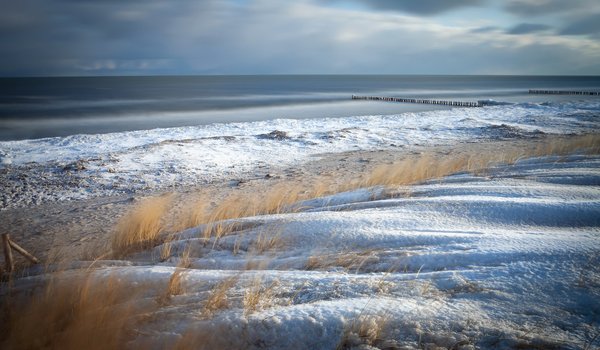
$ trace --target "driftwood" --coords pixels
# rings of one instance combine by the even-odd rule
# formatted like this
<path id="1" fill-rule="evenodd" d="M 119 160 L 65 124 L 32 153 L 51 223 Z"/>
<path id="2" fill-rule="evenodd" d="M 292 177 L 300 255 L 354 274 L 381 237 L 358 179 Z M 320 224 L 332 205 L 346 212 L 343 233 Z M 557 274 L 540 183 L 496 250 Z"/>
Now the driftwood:
<path id="1" fill-rule="evenodd" d="M 11 237 L 7 234 L 3 234 L 1 235 L 6 267 L 6 272 L 12 272 L 14 269 L 14 262 L 12 252 L 12 248 L 17 252 L 23 256 L 29 261 L 34 264 L 40 263 L 38 259 L 16 243 L 9 238 Z"/>

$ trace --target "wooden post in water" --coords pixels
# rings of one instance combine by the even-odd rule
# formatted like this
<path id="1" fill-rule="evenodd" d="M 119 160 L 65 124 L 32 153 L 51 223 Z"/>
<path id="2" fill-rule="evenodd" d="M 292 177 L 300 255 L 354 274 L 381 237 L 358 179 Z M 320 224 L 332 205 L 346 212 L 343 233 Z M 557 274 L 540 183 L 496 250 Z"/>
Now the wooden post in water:
<path id="1" fill-rule="evenodd" d="M 529 94 L 534 94 L 561 95 L 583 95 L 596 96 L 600 95 L 600 92 L 596 91 L 582 91 L 560 90 L 540 90 L 530 89 L 528 90 Z"/>
<path id="2" fill-rule="evenodd" d="M 370 96 L 361 96 L 353 95 L 350 97 L 354 100 L 371 100 L 375 101 L 398 102 L 404 103 L 425 104 L 444 105 L 448 106 L 467 107 L 483 107 L 484 105 L 478 102 L 458 101 L 435 100 L 427 99 L 401 98 L 390 97 Z"/>

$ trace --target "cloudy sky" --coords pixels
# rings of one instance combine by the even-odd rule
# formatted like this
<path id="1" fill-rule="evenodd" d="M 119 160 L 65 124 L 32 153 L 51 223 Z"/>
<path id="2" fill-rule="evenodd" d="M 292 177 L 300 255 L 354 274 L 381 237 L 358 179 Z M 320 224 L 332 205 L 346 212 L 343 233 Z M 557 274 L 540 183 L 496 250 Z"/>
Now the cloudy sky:
<path id="1" fill-rule="evenodd" d="M 234 0 L 0 0 L 2 10 L 0 14 L 0 76 L 43 75 L 266 74 L 572 74 L 600 75 L 600 0 Z"/>

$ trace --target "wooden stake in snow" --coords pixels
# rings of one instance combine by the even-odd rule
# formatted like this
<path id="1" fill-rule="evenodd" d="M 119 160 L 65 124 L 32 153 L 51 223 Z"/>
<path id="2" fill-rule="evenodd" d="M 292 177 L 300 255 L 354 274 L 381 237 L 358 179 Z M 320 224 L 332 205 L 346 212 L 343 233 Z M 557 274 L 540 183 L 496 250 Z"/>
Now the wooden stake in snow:
<path id="1" fill-rule="evenodd" d="M 6 268 L 7 272 L 12 272 L 14 269 L 14 262 L 11 248 L 23 256 L 32 263 L 35 264 L 39 263 L 39 260 L 28 252 L 23 248 L 16 243 L 11 240 L 8 234 L 2 234 L 2 245 L 3 245 Z"/>
<path id="2" fill-rule="evenodd" d="M 4 258 L 7 272 L 12 272 L 14 268 L 14 264 L 13 260 L 12 253 L 10 246 L 10 239 L 8 234 L 3 234 L 1 235 L 4 254 Z"/>
<path id="3" fill-rule="evenodd" d="M 9 243 L 12 248 L 13 249 L 19 253 L 32 263 L 35 264 L 39 263 L 39 260 L 13 241 L 9 239 Z"/>

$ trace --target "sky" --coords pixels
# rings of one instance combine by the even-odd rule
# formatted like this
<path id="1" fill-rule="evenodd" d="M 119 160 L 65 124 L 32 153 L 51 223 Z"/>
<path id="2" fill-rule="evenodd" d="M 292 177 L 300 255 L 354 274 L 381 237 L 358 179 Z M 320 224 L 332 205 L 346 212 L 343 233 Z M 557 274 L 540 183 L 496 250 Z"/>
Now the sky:
<path id="1" fill-rule="evenodd" d="M 63 76 L 191 74 L 520 74 L 543 75 L 600 75 L 600 0 L 295 0 L 291 1 L 273 0 L 0 0 L 0 76 Z"/>

